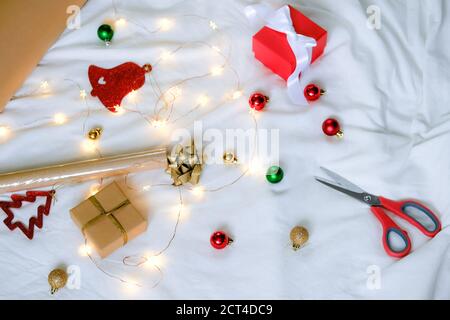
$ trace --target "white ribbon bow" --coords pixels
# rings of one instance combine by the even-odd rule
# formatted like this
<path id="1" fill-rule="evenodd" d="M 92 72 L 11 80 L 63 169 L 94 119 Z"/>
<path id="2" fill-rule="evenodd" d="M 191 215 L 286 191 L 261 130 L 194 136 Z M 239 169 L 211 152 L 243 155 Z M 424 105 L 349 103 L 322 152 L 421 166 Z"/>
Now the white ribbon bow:
<path id="1" fill-rule="evenodd" d="M 317 42 L 314 38 L 308 37 L 297 33 L 294 28 L 290 13 L 290 8 L 286 5 L 282 7 L 274 12 L 268 5 L 264 4 L 258 4 L 245 7 L 245 13 L 247 17 L 252 24 L 256 24 L 261 20 L 265 21 L 267 27 L 287 35 L 287 40 L 296 58 L 296 68 L 287 80 L 288 95 L 293 103 L 299 105 L 307 105 L 307 101 L 303 93 L 300 83 L 300 75 L 308 68 L 311 63 L 312 53 L 312 48 L 316 46 Z"/>

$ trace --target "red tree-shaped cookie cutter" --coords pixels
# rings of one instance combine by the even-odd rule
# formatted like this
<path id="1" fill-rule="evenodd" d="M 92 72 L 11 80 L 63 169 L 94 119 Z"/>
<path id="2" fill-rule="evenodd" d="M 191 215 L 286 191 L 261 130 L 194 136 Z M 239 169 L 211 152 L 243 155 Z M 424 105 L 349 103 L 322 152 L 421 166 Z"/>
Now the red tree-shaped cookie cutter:
<path id="1" fill-rule="evenodd" d="M 4 221 L 5 225 L 12 231 L 18 228 L 25 234 L 28 239 L 32 240 L 34 235 L 34 228 L 35 226 L 40 229 L 42 228 L 44 215 L 47 216 L 49 215 L 53 197 L 56 191 L 52 190 L 50 191 L 27 191 L 25 196 L 16 194 L 11 195 L 12 201 L 0 201 L 0 208 L 6 213 L 7 217 Z M 28 227 L 21 222 L 20 221 L 14 222 L 13 221 L 15 217 L 11 209 L 13 208 L 17 209 L 22 207 L 23 202 L 27 202 L 34 203 L 38 197 L 46 197 L 46 201 L 44 205 L 40 205 L 37 209 L 37 216 L 30 217 Z"/>

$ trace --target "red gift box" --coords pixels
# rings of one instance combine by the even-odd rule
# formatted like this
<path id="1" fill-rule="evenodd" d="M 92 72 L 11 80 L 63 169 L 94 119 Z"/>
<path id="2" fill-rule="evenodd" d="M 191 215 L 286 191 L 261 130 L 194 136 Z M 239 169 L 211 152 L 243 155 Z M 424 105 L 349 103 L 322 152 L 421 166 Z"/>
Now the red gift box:
<path id="1" fill-rule="evenodd" d="M 263 63 L 267 67 L 287 81 L 289 77 L 294 71 L 296 67 L 296 58 L 288 42 L 286 34 L 274 30 L 268 27 L 263 27 L 260 31 L 253 36 L 253 51 L 256 59 Z M 300 12 L 291 6 L 289 6 L 292 22 L 297 33 L 309 37 L 313 38 L 317 41 L 317 46 L 313 48 L 311 63 L 312 63 L 323 54 L 327 40 L 327 31 Z"/>

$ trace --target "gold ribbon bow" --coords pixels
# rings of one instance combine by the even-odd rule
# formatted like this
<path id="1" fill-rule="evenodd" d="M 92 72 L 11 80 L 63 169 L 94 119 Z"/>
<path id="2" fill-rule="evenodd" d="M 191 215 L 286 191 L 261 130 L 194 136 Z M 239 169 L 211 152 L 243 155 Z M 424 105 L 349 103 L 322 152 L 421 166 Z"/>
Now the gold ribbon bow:
<path id="1" fill-rule="evenodd" d="M 196 150 L 195 145 L 193 140 L 190 146 L 184 147 L 178 144 L 168 157 L 168 167 L 166 172 L 170 174 L 173 180 L 173 185 L 178 186 L 182 185 L 186 183 L 190 183 L 194 185 L 198 184 L 200 177 L 202 169 L 201 162 Z"/>
<path id="2" fill-rule="evenodd" d="M 82 229 L 82 233 L 85 234 L 86 228 L 96 223 L 101 217 L 106 216 L 110 219 L 113 224 L 121 231 L 123 239 L 123 246 L 128 242 L 128 237 L 127 232 L 123 226 L 119 221 L 114 215 L 114 211 L 115 212 L 131 203 L 128 199 L 125 200 L 113 209 L 107 212 L 98 200 L 94 195 L 88 199 L 96 208 L 100 213 L 99 215 L 89 221 L 84 225 Z"/>

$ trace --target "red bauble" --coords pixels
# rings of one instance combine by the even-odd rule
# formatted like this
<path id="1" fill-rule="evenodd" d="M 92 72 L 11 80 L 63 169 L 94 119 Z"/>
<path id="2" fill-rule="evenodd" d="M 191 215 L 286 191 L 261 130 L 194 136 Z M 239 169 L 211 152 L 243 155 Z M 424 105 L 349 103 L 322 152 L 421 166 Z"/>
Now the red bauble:
<path id="1" fill-rule="evenodd" d="M 251 95 L 249 99 L 249 106 L 257 111 L 260 111 L 265 107 L 269 100 L 269 97 L 266 96 L 260 93 L 255 93 Z"/>
<path id="2" fill-rule="evenodd" d="M 16 194 L 11 195 L 12 202 L 6 201 L 0 201 L 0 208 L 6 213 L 7 217 L 4 221 L 5 225 L 12 231 L 18 228 L 25 234 L 28 239 L 32 240 L 34 235 L 34 227 L 42 228 L 43 224 L 43 217 L 49 215 L 53 197 L 56 191 L 27 191 L 25 196 Z M 13 212 L 12 212 L 11 208 L 21 208 L 23 202 L 29 202 L 34 203 L 38 197 L 45 197 L 46 199 L 45 204 L 38 207 L 37 211 L 37 215 L 29 219 L 28 227 L 23 223 L 19 221 L 14 222 L 15 217 Z"/>
<path id="3" fill-rule="evenodd" d="M 341 137 L 343 136 L 343 132 L 341 130 L 339 122 L 336 119 L 330 118 L 323 122 L 322 129 L 325 135 L 330 136 L 336 136 Z"/>
<path id="4" fill-rule="evenodd" d="M 121 105 L 123 98 L 129 93 L 142 87 L 145 82 L 145 74 L 152 71 L 152 67 L 150 64 L 146 64 L 142 67 L 132 62 L 127 62 L 110 69 L 106 69 L 93 65 L 90 66 L 88 72 L 89 79 L 93 89 L 90 94 L 94 97 L 98 97 L 105 107 L 112 112 L 117 112 L 116 108 Z"/>
<path id="5" fill-rule="evenodd" d="M 211 235 L 210 242 L 212 246 L 216 249 L 220 250 L 223 249 L 229 245 L 233 240 L 230 238 L 228 236 L 225 232 L 221 231 L 216 231 Z"/>
<path id="6" fill-rule="evenodd" d="M 316 101 L 325 93 L 325 91 L 321 89 L 321 88 L 314 84 L 310 84 L 304 88 L 304 95 L 307 101 L 311 102 Z"/>

